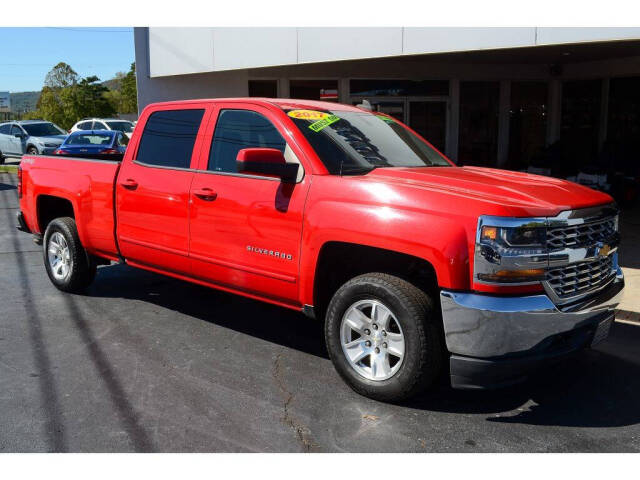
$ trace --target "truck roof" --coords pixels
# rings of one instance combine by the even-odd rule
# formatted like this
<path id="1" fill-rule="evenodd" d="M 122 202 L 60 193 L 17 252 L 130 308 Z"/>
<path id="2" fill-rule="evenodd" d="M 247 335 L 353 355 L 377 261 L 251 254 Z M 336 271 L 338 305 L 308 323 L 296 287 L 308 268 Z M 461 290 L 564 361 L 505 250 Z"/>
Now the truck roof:
<path id="1" fill-rule="evenodd" d="M 283 109 L 311 109 L 334 110 L 362 112 L 363 110 L 357 107 L 333 102 L 309 100 L 303 99 L 269 98 L 263 97 L 237 97 L 233 98 L 219 98 L 201 99 L 161 102 L 155 103 L 152 105 L 168 105 L 185 104 L 209 102 L 215 103 L 219 103 L 223 102 L 228 103 L 238 102 L 259 104 L 265 105 L 274 105 Z"/>

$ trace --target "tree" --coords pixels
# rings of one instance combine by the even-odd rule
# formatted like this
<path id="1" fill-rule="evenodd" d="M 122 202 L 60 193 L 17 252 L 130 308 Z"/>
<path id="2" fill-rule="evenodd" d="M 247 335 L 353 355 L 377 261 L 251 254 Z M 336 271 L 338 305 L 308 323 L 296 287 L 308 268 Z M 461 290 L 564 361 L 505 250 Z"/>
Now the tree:
<path id="1" fill-rule="evenodd" d="M 78 79 L 78 75 L 68 64 L 61 62 L 54 66 L 52 70 L 48 72 L 45 78 L 44 86 L 55 90 L 69 87 L 77 83 Z"/>
<path id="2" fill-rule="evenodd" d="M 122 78 L 120 92 L 121 90 L 121 107 L 119 110 L 120 113 L 137 113 L 138 109 L 137 102 L 136 70 L 135 63 L 132 63 L 129 72 Z"/>

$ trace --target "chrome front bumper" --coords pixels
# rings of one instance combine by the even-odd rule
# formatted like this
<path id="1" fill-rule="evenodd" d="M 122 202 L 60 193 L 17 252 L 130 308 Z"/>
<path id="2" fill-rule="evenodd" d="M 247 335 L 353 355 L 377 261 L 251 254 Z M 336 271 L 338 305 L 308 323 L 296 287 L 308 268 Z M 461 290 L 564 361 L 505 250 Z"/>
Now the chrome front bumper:
<path id="1" fill-rule="evenodd" d="M 453 355 L 486 359 L 506 356 L 535 354 L 554 336 L 594 324 L 612 314 L 616 306 L 620 303 L 624 286 L 624 280 L 622 272 L 618 267 L 615 279 L 604 289 L 578 303 L 558 306 L 545 294 L 515 297 L 497 296 L 458 292 L 443 290 L 440 295 L 446 343 L 448 349 Z"/>

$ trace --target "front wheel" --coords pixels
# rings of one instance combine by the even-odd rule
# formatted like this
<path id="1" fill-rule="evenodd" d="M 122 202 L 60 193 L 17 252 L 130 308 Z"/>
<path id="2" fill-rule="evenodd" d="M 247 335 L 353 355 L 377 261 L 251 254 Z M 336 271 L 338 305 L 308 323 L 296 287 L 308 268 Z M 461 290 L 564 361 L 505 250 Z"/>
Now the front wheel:
<path id="1" fill-rule="evenodd" d="M 371 273 L 356 277 L 344 284 L 333 297 L 327 311 L 325 326 L 325 336 L 330 357 L 337 371 L 350 387 L 360 394 L 377 400 L 394 402 L 408 398 L 430 386 L 441 371 L 443 354 L 438 317 L 430 297 L 424 292 L 405 280 L 388 274 Z"/>
<path id="2" fill-rule="evenodd" d="M 64 217 L 51 221 L 45 231 L 43 246 L 44 262 L 47 273 L 52 283 L 61 291 L 73 293 L 77 293 L 82 291 L 91 284 L 96 274 L 96 265 L 90 258 L 80 242 L 74 218 Z"/>
<path id="3" fill-rule="evenodd" d="M 28 148 L 26 152 L 29 155 L 37 155 L 39 154 L 38 149 L 32 146 Z"/>

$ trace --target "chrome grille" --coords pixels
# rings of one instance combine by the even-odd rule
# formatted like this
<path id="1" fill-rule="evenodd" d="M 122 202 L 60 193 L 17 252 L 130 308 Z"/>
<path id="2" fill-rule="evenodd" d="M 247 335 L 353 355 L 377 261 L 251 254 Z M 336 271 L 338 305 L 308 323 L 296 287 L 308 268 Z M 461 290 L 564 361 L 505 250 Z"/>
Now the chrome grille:
<path id="1" fill-rule="evenodd" d="M 550 227 L 547 231 L 547 245 L 549 249 L 556 249 L 595 245 L 598 242 L 605 242 L 613 236 L 615 232 L 615 217 L 611 217 L 606 219 L 594 222 L 577 225 L 557 227 Z"/>
<path id="2" fill-rule="evenodd" d="M 561 267 L 550 269 L 547 273 L 547 283 L 553 290 L 558 297 L 565 298 L 585 293 L 600 288 L 612 278 L 615 273 L 613 270 L 613 256 L 599 257 L 595 260 L 578 262 Z"/>

